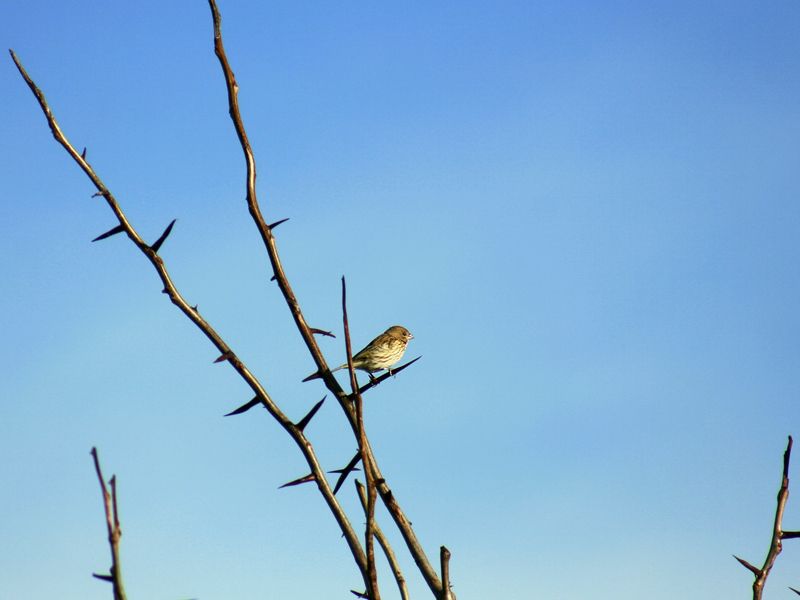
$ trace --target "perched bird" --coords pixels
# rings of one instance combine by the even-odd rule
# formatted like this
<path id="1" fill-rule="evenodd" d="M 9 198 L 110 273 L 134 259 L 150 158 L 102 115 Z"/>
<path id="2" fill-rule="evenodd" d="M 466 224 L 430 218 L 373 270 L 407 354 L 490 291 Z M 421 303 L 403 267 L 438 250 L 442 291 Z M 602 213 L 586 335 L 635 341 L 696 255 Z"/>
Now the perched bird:
<path id="1" fill-rule="evenodd" d="M 391 371 L 391 367 L 401 359 L 406 349 L 409 340 L 413 339 L 413 335 L 404 327 L 396 325 L 389 328 L 374 339 L 365 347 L 352 357 L 354 369 L 365 371 L 372 377 L 372 373 L 384 369 Z M 319 371 L 303 379 L 303 382 L 322 377 Z M 345 363 L 331 370 L 332 372 L 349 367 Z"/>

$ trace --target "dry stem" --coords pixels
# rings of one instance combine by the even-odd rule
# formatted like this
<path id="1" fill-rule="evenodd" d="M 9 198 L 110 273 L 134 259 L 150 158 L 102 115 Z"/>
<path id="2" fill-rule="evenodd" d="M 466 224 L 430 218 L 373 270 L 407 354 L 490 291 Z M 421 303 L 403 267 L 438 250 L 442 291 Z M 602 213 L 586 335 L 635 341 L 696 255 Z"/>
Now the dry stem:
<path id="1" fill-rule="evenodd" d="M 777 505 L 773 525 L 770 546 L 764 562 L 761 568 L 756 567 L 744 559 L 734 556 L 742 565 L 753 573 L 755 579 L 752 586 L 753 592 L 753 600 L 761 600 L 764 587 L 770 572 L 778 556 L 782 550 L 782 540 L 798 537 L 798 532 L 782 532 L 782 520 L 789 494 L 789 480 L 788 475 L 793 439 L 789 436 L 783 459 L 783 466 L 781 483 L 777 496 Z"/>
<path id="2" fill-rule="evenodd" d="M 126 600 L 126 597 L 122 580 L 119 553 L 119 542 L 122 534 L 119 521 L 116 488 L 116 477 L 112 476 L 110 481 L 111 493 L 109 491 L 100 466 L 97 450 L 93 446 L 91 453 L 103 498 L 109 544 L 112 558 L 112 562 L 109 575 L 93 574 L 97 578 L 112 583 L 115 600 Z"/>

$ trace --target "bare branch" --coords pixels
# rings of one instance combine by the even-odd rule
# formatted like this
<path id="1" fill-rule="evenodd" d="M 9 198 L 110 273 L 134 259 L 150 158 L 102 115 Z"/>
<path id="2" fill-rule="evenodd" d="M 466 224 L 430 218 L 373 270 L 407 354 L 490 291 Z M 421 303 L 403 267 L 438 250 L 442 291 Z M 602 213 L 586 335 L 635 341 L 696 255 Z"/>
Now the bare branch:
<path id="1" fill-rule="evenodd" d="M 449 562 L 451 555 L 450 551 L 443 545 L 440 548 L 440 560 L 443 590 L 441 596 L 441 600 L 452 600 L 452 594 L 450 589 L 449 570 Z"/>
<path id="2" fill-rule="evenodd" d="M 197 311 L 188 304 L 173 283 L 163 260 L 141 237 L 132 226 L 115 198 L 91 167 L 63 134 L 48 105 L 43 94 L 28 75 L 14 52 L 9 51 L 20 73 L 37 99 L 55 138 L 65 149 L 91 180 L 98 191 L 98 195 L 103 197 L 120 222 L 129 238 L 148 259 L 160 277 L 166 293 L 173 304 L 181 310 L 204 334 L 222 354 L 219 360 L 229 362 L 239 375 L 249 386 L 272 416 L 290 435 L 302 453 L 316 479 L 318 488 L 342 531 L 357 565 L 363 574 L 366 568 L 366 558 L 357 536 L 344 511 L 333 494 L 311 444 L 294 424 L 277 406 L 260 382 L 236 355 L 211 325 L 201 317 Z M 220 23 L 215 19 L 215 27 Z M 216 8 L 212 0 L 212 9 Z"/>
<path id="3" fill-rule="evenodd" d="M 376 493 L 374 472 L 368 447 L 363 415 L 363 400 L 358 390 L 358 385 L 353 362 L 346 298 L 346 279 L 342 275 L 342 303 L 343 323 L 348 370 L 356 411 L 359 452 L 364 470 L 366 482 L 367 496 L 366 506 L 364 507 L 366 520 L 365 535 L 365 546 L 367 562 L 367 592 L 371 600 L 380 600 L 380 593 L 378 588 L 374 549 L 374 518 Z"/>
<path id="4" fill-rule="evenodd" d="M 295 441 L 309 465 L 324 498 L 343 532 L 356 562 L 363 573 L 366 568 L 366 557 L 346 516 L 333 495 L 311 445 L 300 430 L 283 414 L 259 382 L 218 334 L 200 315 L 196 308 L 186 302 L 172 282 L 161 257 L 141 237 L 130 223 L 114 197 L 86 160 L 86 152 L 79 154 L 63 134 L 41 92 L 27 74 L 12 50 L 11 55 L 18 69 L 38 101 L 53 135 L 91 180 L 97 190 L 96 196 L 102 196 L 116 216 L 123 231 L 152 264 L 162 281 L 164 292 L 177 307 L 199 328 L 221 353 L 220 360 L 228 362 L 251 388 L 259 400 Z M 326 333 L 309 327 L 283 269 L 271 227 L 264 220 L 256 196 L 256 172 L 254 156 L 242 122 L 238 104 L 238 87 L 224 51 L 221 33 L 221 19 L 215 0 L 209 0 L 213 21 L 215 52 L 221 65 L 227 88 L 229 112 L 243 151 L 247 168 L 246 184 L 248 208 L 266 247 L 274 274 L 272 278 L 276 280 L 297 327 L 328 389 L 334 394 L 343 410 L 355 435 L 360 435 L 355 407 L 329 370 L 314 336 Z M 438 575 L 425 554 L 408 520 L 380 472 L 367 439 L 363 448 L 373 475 L 378 493 L 401 533 L 426 582 L 434 594 L 440 594 L 442 589 Z"/>
<path id="5" fill-rule="evenodd" d="M 256 168 L 255 159 L 242 120 L 238 103 L 238 86 L 224 49 L 221 31 L 221 18 L 215 0 L 209 0 L 214 26 L 214 41 L 215 53 L 220 63 L 226 84 L 229 112 L 245 158 L 247 173 L 246 196 L 249 211 L 260 234 L 268 254 L 274 274 L 271 278 L 277 282 L 289 310 L 327 388 L 335 396 L 347 418 L 353 433 L 359 435 L 355 411 L 346 394 L 328 368 L 327 363 L 305 318 L 283 268 L 272 232 L 262 216 L 256 193 Z M 401 533 L 414 560 L 432 592 L 436 595 L 441 594 L 441 582 L 417 538 L 408 520 L 385 481 L 374 459 L 374 454 L 369 447 L 368 452 L 372 458 L 379 495 Z M 365 562 L 358 564 L 365 566 Z"/>
<path id="6" fill-rule="evenodd" d="M 763 565 L 760 569 L 738 557 L 733 557 L 753 573 L 755 578 L 753 585 L 753 600 L 761 600 L 765 584 L 771 570 L 778 556 L 782 550 L 782 539 L 797 537 L 794 532 L 782 532 L 782 520 L 789 493 L 789 479 L 788 475 L 793 439 L 789 435 L 787 446 L 783 458 L 783 465 L 781 483 L 777 496 L 777 504 L 773 526 L 770 547 Z"/>
<path id="7" fill-rule="evenodd" d="M 126 597 L 122 580 L 119 553 L 119 544 L 121 533 L 118 514 L 116 488 L 116 479 L 113 475 L 110 481 L 111 487 L 111 493 L 106 484 L 100 465 L 97 450 L 93 446 L 91 452 L 103 499 L 109 544 L 112 557 L 112 562 L 109 575 L 101 574 L 92 574 L 97 578 L 112 583 L 115 600 L 125 600 Z"/>
<path id="8" fill-rule="evenodd" d="M 400 593 L 401 600 L 409 600 L 406 582 L 401 570 L 395 554 L 385 535 L 379 525 L 375 522 L 374 527 L 375 536 L 383 550 L 392 571 Z M 367 498 L 364 486 L 356 479 L 355 484 L 360 501 L 364 510 L 367 511 Z"/>

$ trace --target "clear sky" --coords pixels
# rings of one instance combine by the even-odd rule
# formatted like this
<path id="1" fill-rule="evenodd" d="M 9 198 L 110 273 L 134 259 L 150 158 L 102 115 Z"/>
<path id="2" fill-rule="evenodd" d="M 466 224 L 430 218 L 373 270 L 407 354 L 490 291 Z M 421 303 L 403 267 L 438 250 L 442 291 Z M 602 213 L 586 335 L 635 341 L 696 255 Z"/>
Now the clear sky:
<path id="1" fill-rule="evenodd" d="M 452 550 L 452 578 L 459 600 L 748 598 L 752 578 L 730 555 L 760 563 L 766 553 L 786 435 L 800 435 L 800 287 L 798 283 L 800 210 L 800 4 L 794 1 L 758 2 L 262 2 L 221 0 L 224 34 L 258 164 L 261 205 L 269 221 L 291 217 L 276 233 L 286 269 L 310 324 L 340 334 L 320 341 L 331 362 L 343 360 L 339 280 L 347 275 L 354 344 L 360 347 L 392 323 L 414 332 L 408 356 L 424 355 L 418 364 L 367 396 L 366 419 L 383 472 L 432 556 L 443 543 Z M 88 450 L 98 445 L 105 470 L 119 476 L 124 576 L 131 599 L 346 598 L 361 582 L 335 524 L 312 485 L 278 491 L 278 485 L 308 472 L 296 448 L 262 410 L 225 420 L 222 415 L 251 397 L 228 365 L 212 365 L 216 350 L 163 296 L 154 270 L 124 237 L 88 242 L 117 223 L 51 135 L 34 100 L 6 54 L 0 66 L 0 229 L 0 331 L 0 599 L 109 599 L 109 586 L 90 577 L 109 565 L 100 497 Z M 325 393 L 320 383 L 299 383 L 313 368 L 275 284 L 244 203 L 244 164 L 230 121 L 206 2 L 31 2 L 7 2 L 0 27 L 4 48 L 13 48 L 45 92 L 65 132 L 88 157 L 146 239 L 154 240 L 173 217 L 179 220 L 161 252 L 177 285 L 234 348 L 288 414 L 298 418 Z M 336 404 L 328 402 L 307 430 L 327 469 L 343 466 L 356 448 Z M 793 598 L 786 586 L 800 587 L 800 543 L 787 542 L 766 590 L 770 598 Z M 800 488 L 795 488 L 784 523 L 800 530 Z M 409 560 L 403 559 L 414 598 L 427 595 Z M 340 492 L 356 526 L 362 523 L 349 486 Z M 384 597 L 396 597 L 392 582 L 384 577 Z M 800 486 L 800 455 L 791 471 Z"/>

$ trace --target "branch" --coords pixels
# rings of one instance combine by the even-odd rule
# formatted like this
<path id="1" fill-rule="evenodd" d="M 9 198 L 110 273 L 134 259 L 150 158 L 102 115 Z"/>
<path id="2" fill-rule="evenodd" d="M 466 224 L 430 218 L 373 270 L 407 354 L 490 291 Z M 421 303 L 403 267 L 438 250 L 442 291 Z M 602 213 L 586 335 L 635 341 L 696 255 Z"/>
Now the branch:
<path id="1" fill-rule="evenodd" d="M 376 492 L 374 471 L 368 447 L 363 415 L 363 400 L 358 388 L 353 361 L 346 301 L 346 283 L 344 275 L 342 281 L 342 303 L 343 323 L 348 369 L 357 418 L 359 452 L 365 475 L 367 490 L 367 502 L 364 508 L 366 520 L 365 535 L 365 546 L 367 562 L 367 594 L 371 600 L 380 600 L 380 593 L 378 588 L 374 549 L 374 519 Z"/>
<path id="2" fill-rule="evenodd" d="M 733 557 L 754 574 L 755 579 L 752 586 L 753 592 L 753 600 L 761 600 L 765 584 L 771 570 L 778 556 L 782 550 L 782 539 L 788 539 L 798 537 L 798 532 L 782 532 L 782 520 L 789 493 L 789 480 L 788 475 L 793 439 L 789 435 L 787 446 L 784 453 L 781 483 L 777 496 L 777 504 L 773 526 L 770 547 L 762 567 L 759 568 L 736 556 Z"/>
<path id="3" fill-rule="evenodd" d="M 328 372 L 327 364 L 314 336 L 314 331 L 307 323 L 283 269 L 272 230 L 277 224 L 268 225 L 263 217 L 257 197 L 256 182 L 256 161 L 241 116 L 238 100 L 238 85 L 224 49 L 221 30 L 221 16 L 215 0 L 208 0 L 212 14 L 214 33 L 214 49 L 222 70 L 226 86 L 229 111 L 246 163 L 246 199 L 249 212 L 258 230 L 267 251 L 273 271 L 273 279 L 277 282 L 298 329 L 320 373 Z M 341 403 L 346 395 L 329 373 L 323 378 Z"/>
<path id="4" fill-rule="evenodd" d="M 380 545 L 383 550 L 394 576 L 399 589 L 401 600 L 409 600 L 408 592 L 405 579 L 401 570 L 395 554 L 382 530 L 376 522 L 374 525 L 374 534 Z M 356 479 L 355 484 L 362 507 L 366 512 L 367 509 L 367 495 L 363 485 Z"/>
<path id="5" fill-rule="evenodd" d="M 275 239 L 261 212 L 256 193 L 256 163 L 242 120 L 238 102 L 238 86 L 224 49 L 221 31 L 221 18 L 215 0 L 209 0 L 214 26 L 214 48 L 224 76 L 227 92 L 229 113 L 245 158 L 247 173 L 246 196 L 248 208 L 268 253 L 273 272 L 272 278 L 277 282 L 289 310 L 327 388 L 335 396 L 347 418 L 353 433 L 358 436 L 358 426 L 354 408 L 350 403 L 346 394 L 330 371 L 326 361 L 306 320 L 282 266 Z M 432 592 L 438 596 L 442 590 L 441 581 L 422 548 L 408 520 L 382 476 L 371 448 L 367 444 L 367 451 L 372 459 L 377 485 L 377 491 L 401 533 L 414 560 Z M 359 565 L 367 566 L 365 561 Z"/>
<path id="6" fill-rule="evenodd" d="M 112 583 L 115 600 L 125 600 L 126 597 L 122 580 L 119 553 L 119 541 L 122 534 L 119 521 L 116 488 L 116 479 L 113 475 L 110 481 L 111 490 L 110 494 L 100 466 L 97 450 L 94 446 L 91 451 L 97 476 L 99 481 L 103 498 L 109 544 L 112 557 L 112 563 L 109 575 L 101 574 L 92 574 L 95 578 Z"/>
<path id="7" fill-rule="evenodd" d="M 452 594 L 450 589 L 449 572 L 449 562 L 451 555 L 450 551 L 444 546 L 440 546 L 440 560 L 442 577 L 443 591 L 441 596 L 441 600 L 452 600 Z"/>
<path id="8" fill-rule="evenodd" d="M 158 274 L 164 286 L 163 290 L 173 304 L 182 311 L 219 350 L 223 359 L 229 363 L 252 390 L 272 416 L 286 431 L 298 446 L 315 477 L 319 489 L 344 535 L 356 563 L 363 572 L 366 567 L 366 559 L 358 538 L 347 517 L 334 495 L 316 456 L 314 449 L 303 433 L 278 407 L 258 380 L 225 342 L 212 326 L 201 317 L 197 310 L 189 305 L 173 283 L 163 260 L 139 235 L 130 223 L 115 198 L 92 168 L 63 134 L 48 105 L 43 94 L 28 75 L 12 49 L 10 53 L 21 75 L 37 99 L 55 138 L 65 149 L 90 179 L 116 216 L 128 237 L 147 258 Z"/>

